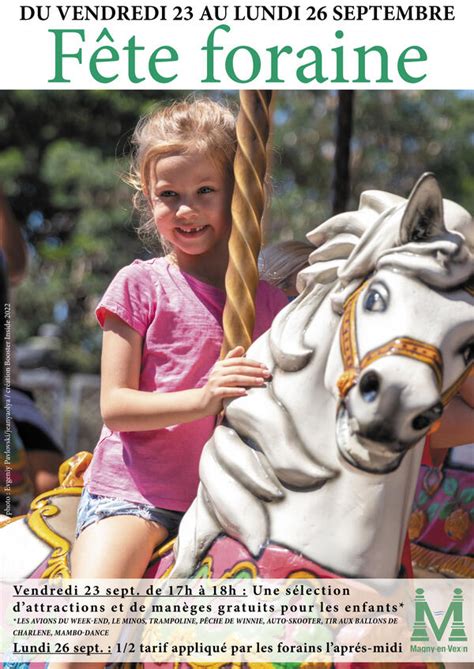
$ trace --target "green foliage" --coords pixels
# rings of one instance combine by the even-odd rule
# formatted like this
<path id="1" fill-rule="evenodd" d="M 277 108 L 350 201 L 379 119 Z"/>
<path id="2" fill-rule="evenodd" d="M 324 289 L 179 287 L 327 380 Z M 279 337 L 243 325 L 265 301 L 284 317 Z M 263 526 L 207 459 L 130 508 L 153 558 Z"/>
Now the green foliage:
<path id="1" fill-rule="evenodd" d="M 406 194 L 423 171 L 432 171 L 438 176 L 445 196 L 459 202 L 472 211 L 474 203 L 473 195 L 474 139 L 472 132 L 473 96 L 445 91 L 411 91 L 407 92 L 382 92 L 378 95 L 365 92 L 356 94 L 356 113 L 352 167 L 354 176 L 353 192 L 356 197 L 366 188 L 379 188 L 393 191 L 402 195 Z"/>
<path id="2" fill-rule="evenodd" d="M 460 203 L 470 211 L 474 210 L 474 136 L 472 130 L 474 107 L 474 94 L 449 91 L 359 91 L 354 93 L 354 117 L 351 148 L 351 197 L 347 207 L 356 209 L 361 192 L 368 189 L 380 189 L 406 196 L 422 172 L 431 171 L 438 176 L 445 196 Z M 286 91 L 277 94 L 278 105 L 274 117 L 274 143 L 275 147 L 272 215 L 268 235 L 269 240 L 301 237 L 331 214 L 333 168 L 335 151 L 337 94 L 326 91 Z"/>
<path id="3" fill-rule="evenodd" d="M 4 92 L 0 98 L 0 184 L 24 230 L 31 252 L 30 275 L 18 290 L 16 335 L 20 342 L 36 334 L 41 323 L 57 321 L 62 327 L 61 368 L 67 371 L 96 372 L 99 365 L 100 333 L 94 318 L 94 305 L 118 269 L 137 257 L 148 257 L 134 231 L 136 218 L 132 212 L 130 189 L 120 179 L 127 167 L 128 141 L 139 117 L 154 104 L 167 99 L 162 91 L 20 91 Z M 427 169 L 436 172 L 446 195 L 473 210 L 474 206 L 474 145 L 472 122 L 474 99 L 471 95 L 446 91 L 356 92 L 352 146 L 350 207 L 355 208 L 362 189 L 379 188 L 406 195 L 419 175 Z M 267 240 L 300 238 L 331 214 L 337 94 L 329 91 L 278 91 L 274 117 L 271 214 L 267 230 Z"/>

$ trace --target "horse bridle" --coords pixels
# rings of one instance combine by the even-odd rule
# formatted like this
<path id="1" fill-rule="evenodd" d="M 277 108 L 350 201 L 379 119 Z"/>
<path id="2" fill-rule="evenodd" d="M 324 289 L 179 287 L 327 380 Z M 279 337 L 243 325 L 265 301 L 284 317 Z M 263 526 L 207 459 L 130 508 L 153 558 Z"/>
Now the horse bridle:
<path id="1" fill-rule="evenodd" d="M 375 361 L 386 356 L 393 355 L 408 357 L 428 365 L 433 371 L 441 397 L 442 405 L 446 406 L 458 390 L 471 371 L 473 364 L 469 365 L 460 377 L 447 389 L 442 394 L 443 376 L 443 359 L 440 350 L 431 344 L 409 337 L 397 337 L 378 347 L 369 351 L 359 360 L 357 341 L 356 310 L 358 298 L 368 283 L 368 279 L 347 299 L 344 308 L 340 331 L 340 348 L 344 369 L 337 381 L 340 400 L 344 399 L 351 388 L 357 383 L 362 371 Z M 472 295 L 472 287 L 468 286 L 467 291 Z"/>

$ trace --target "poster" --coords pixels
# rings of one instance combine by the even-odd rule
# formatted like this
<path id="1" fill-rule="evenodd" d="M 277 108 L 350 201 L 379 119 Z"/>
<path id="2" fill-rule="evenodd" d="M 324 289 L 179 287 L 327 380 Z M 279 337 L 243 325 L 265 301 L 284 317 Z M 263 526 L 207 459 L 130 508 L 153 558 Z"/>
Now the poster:
<path id="1" fill-rule="evenodd" d="M 273 129 L 273 209 L 265 230 L 268 240 L 300 239 L 331 215 L 333 164 L 337 161 L 335 130 L 343 92 L 354 91 L 350 197 L 346 207 L 355 210 L 360 192 L 377 187 L 406 197 L 423 170 L 430 169 L 443 175 L 442 191 L 472 211 L 472 127 L 473 111 L 470 36 L 473 8 L 461 1 L 413 4 L 311 3 L 161 3 L 126 2 L 25 4 L 16 2 L 1 5 L 1 129 L 0 183 L 17 218 L 25 222 L 33 270 L 16 297 L 17 331 L 11 329 L 11 300 L 4 301 L 5 370 L 12 369 L 13 336 L 29 343 L 43 323 L 55 324 L 45 351 L 69 378 L 73 374 L 97 374 L 100 343 L 93 313 L 96 302 L 116 271 L 135 257 L 148 257 L 134 235 L 129 190 L 119 182 L 127 164 L 130 134 L 139 116 L 152 105 L 197 91 L 237 105 L 237 90 L 274 90 Z M 308 629 L 290 628 L 293 642 L 278 637 L 280 618 L 274 638 L 265 637 L 270 622 L 249 618 L 239 633 L 235 607 L 224 624 L 221 614 L 197 621 L 217 636 L 216 644 L 228 643 L 230 655 L 187 649 L 183 654 L 170 652 L 174 637 L 182 635 L 185 645 L 202 641 L 203 631 L 171 623 L 171 639 L 145 644 L 156 649 L 135 656 L 138 646 L 132 622 L 117 642 L 120 659 L 132 661 L 230 662 L 393 661 L 424 660 L 411 647 L 421 640 L 427 660 L 468 661 L 471 641 L 464 622 L 472 611 L 471 588 L 467 581 L 458 581 L 461 593 L 433 591 L 417 608 L 413 591 L 405 595 L 430 634 L 425 645 L 423 630 L 412 631 L 413 619 L 408 621 L 410 639 L 401 641 L 415 656 L 398 655 L 395 638 L 380 639 L 378 654 L 361 653 L 360 629 L 342 633 L 341 617 L 327 635 L 315 620 L 297 623 L 318 629 L 318 638 L 306 637 Z M 415 522 L 425 523 L 435 503 L 444 506 L 450 540 L 469 543 L 471 496 L 454 473 L 437 500 L 417 489 Z M 55 650 L 91 661 L 95 652 L 107 653 L 92 640 L 54 639 L 58 629 L 101 625 L 86 615 L 46 620 L 54 640 L 49 647 L 33 643 L 15 651 L 19 659 L 51 659 Z M 12 522 L 4 527 L 3 561 L 22 570 L 40 541 L 28 541 Z M 133 595 L 124 584 L 89 583 L 89 594 L 77 591 L 64 597 L 110 597 L 114 607 Z M 258 608 L 259 591 L 231 594 L 226 583 L 214 585 L 219 590 L 194 594 L 188 581 L 179 582 L 179 597 L 227 596 L 243 597 Z M 24 631 L 43 623 L 30 612 L 13 618 L 13 629 Z M 355 576 L 350 565 L 326 556 L 323 563 L 328 572 Z M 11 407 L 5 398 L 5 448 L 14 446 L 17 434 L 7 426 Z M 306 603 L 282 601 L 278 609 L 286 619 L 290 605 L 301 614 Z M 326 606 L 345 606 L 340 602 L 308 603 L 321 616 Z M 296 594 L 287 583 L 267 597 Z M 42 543 L 38 554 L 48 562 L 52 546 Z M 124 622 L 111 623 L 114 615 L 125 611 L 107 611 L 105 629 Z M 386 577 L 372 551 L 376 572 L 361 575 Z M 61 559 L 47 563 L 51 573 L 63 566 Z M 293 535 L 301 534 L 298 514 L 294 513 Z M 256 645 L 249 654 L 243 649 L 249 636 Z M 393 540 L 391 525 L 385 526 L 387 541 Z M 292 571 L 287 569 L 271 578 L 286 578 Z M 326 531 L 338 523 L 329 514 Z M 297 560 L 299 573 L 310 569 Z M 401 551 L 403 536 L 397 540 L 397 556 Z M 45 345 L 41 333 L 35 343 Z M 38 591 L 40 609 L 44 592 Z M 251 559 L 244 551 L 241 562 Z"/>

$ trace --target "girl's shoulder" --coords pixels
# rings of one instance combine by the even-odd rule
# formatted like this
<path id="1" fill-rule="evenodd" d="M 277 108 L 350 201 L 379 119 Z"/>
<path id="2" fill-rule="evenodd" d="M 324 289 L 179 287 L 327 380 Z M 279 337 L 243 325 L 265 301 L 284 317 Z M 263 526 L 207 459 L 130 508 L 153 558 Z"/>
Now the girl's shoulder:
<path id="1" fill-rule="evenodd" d="M 99 324 L 103 327 L 107 313 L 112 313 L 118 316 L 143 336 L 148 326 L 155 317 L 158 308 L 162 308 L 167 285 L 166 270 L 168 263 L 164 258 L 155 258 L 148 260 L 136 260 L 119 270 L 112 280 L 97 307 L 96 314 Z"/>
<path id="2" fill-rule="evenodd" d="M 130 264 L 124 267 L 117 273 L 116 278 L 126 279 L 130 282 L 136 282 L 142 285 L 147 283 L 152 284 L 160 284 L 167 276 L 169 263 L 164 257 L 157 257 L 146 260 L 138 259 L 133 260 Z"/>
<path id="3" fill-rule="evenodd" d="M 146 260 L 140 259 L 135 259 L 128 265 L 124 267 L 121 271 L 127 271 L 133 273 L 154 275 L 153 273 L 164 271 L 169 264 L 165 257 L 154 257 Z"/>
<path id="4" fill-rule="evenodd" d="M 149 260 L 137 259 L 120 269 L 109 284 L 104 297 L 112 297 L 119 300 L 126 297 L 130 297 L 134 301 L 147 302 L 155 302 L 160 291 L 160 287 L 166 274 L 165 269 L 167 262 L 164 258 L 153 258 Z"/>
<path id="5" fill-rule="evenodd" d="M 173 300 L 173 298 L 182 293 L 188 294 L 190 289 L 182 273 L 164 257 L 156 257 L 146 260 L 137 259 L 119 271 L 114 280 L 121 284 L 126 283 L 129 289 L 141 292 L 147 294 L 154 303 L 158 302 L 163 304 Z"/>

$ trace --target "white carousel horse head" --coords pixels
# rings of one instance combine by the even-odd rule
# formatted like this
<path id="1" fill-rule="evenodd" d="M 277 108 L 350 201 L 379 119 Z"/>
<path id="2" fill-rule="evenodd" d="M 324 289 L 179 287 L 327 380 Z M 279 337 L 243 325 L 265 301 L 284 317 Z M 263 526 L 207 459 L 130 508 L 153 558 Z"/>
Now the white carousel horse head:
<path id="1" fill-rule="evenodd" d="M 299 275 L 299 284 L 303 290 L 300 301 L 308 320 L 299 329 L 298 340 L 287 325 L 293 317 L 286 312 L 280 316 L 271 333 L 272 351 L 282 369 L 293 370 L 314 354 L 318 346 L 318 332 L 313 345 L 308 345 L 310 337 L 311 305 L 305 306 L 305 297 L 318 291 L 322 272 L 332 271 L 336 284 L 331 296 L 332 308 L 340 314 L 348 302 L 353 301 L 353 323 L 348 320 L 349 304 L 339 328 L 354 328 L 352 345 L 359 349 L 351 352 L 351 343 L 347 342 L 343 356 L 358 356 L 361 368 L 344 370 L 349 387 L 341 394 L 337 422 L 337 441 L 340 453 L 352 464 L 368 471 L 389 471 L 397 467 L 406 451 L 418 442 L 443 411 L 443 395 L 464 372 L 473 355 L 472 307 L 462 287 L 474 272 L 473 262 L 474 234 L 471 215 L 459 205 L 442 199 L 436 179 L 431 175 L 424 175 L 415 187 L 408 201 L 386 193 L 375 192 L 363 194 L 359 211 L 334 217 L 307 236 L 316 244 L 326 242 L 311 255 L 311 266 Z M 335 394 L 337 386 L 343 384 L 340 338 L 336 338 L 329 352 L 324 382 L 328 391 Z M 339 261 L 346 252 L 350 233 L 334 236 L 341 224 L 350 231 L 350 221 L 364 223 L 366 227 L 360 238 L 353 239 L 353 247 L 347 260 Z M 348 359 L 344 362 L 349 367 L 355 362 Z"/>
<path id="2" fill-rule="evenodd" d="M 273 370 L 272 382 L 228 403 L 225 420 L 205 447 L 200 468 L 201 483 L 197 499 L 183 520 L 178 539 L 174 576 L 188 575 L 207 546 L 221 531 L 241 541 L 255 556 L 268 541 L 282 544 L 339 573 L 364 576 L 394 576 L 397 572 L 421 454 L 414 446 L 422 440 L 472 364 L 474 349 L 474 298 L 465 288 L 474 271 L 474 233 L 471 215 L 457 204 L 443 200 L 435 176 L 423 175 L 407 200 L 384 192 L 363 193 L 358 211 L 337 215 L 307 235 L 317 248 L 310 256 L 311 265 L 298 276 L 299 297 L 277 316 L 270 331 L 253 344 L 248 355 L 264 362 Z"/>

